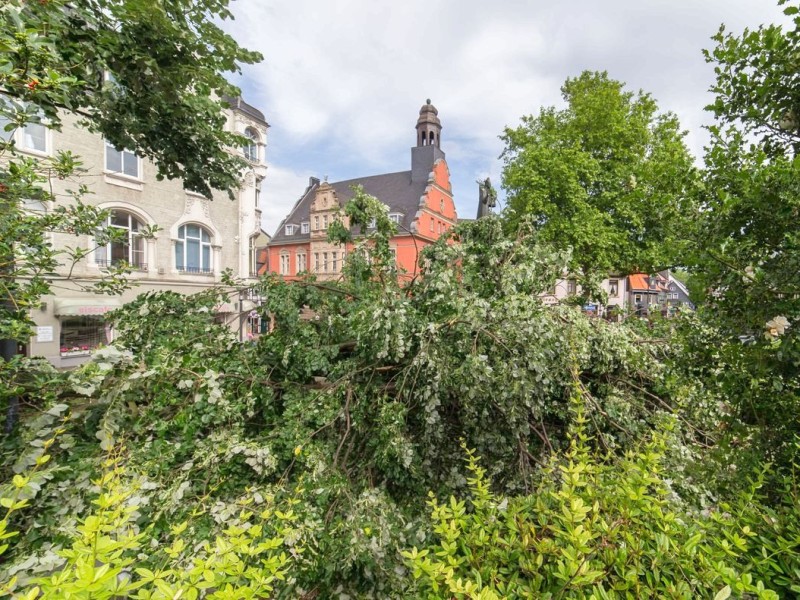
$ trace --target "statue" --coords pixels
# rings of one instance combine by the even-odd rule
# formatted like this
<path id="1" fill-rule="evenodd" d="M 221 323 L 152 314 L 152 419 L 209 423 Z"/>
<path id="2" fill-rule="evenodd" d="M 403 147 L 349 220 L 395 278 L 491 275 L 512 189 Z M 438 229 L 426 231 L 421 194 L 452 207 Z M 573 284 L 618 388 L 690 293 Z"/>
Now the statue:
<path id="1" fill-rule="evenodd" d="M 493 188 L 489 176 L 483 181 L 477 181 L 479 188 L 479 202 L 477 214 L 477 218 L 479 219 L 492 213 L 492 209 L 496 206 L 497 200 L 497 195 L 495 189 Z"/>

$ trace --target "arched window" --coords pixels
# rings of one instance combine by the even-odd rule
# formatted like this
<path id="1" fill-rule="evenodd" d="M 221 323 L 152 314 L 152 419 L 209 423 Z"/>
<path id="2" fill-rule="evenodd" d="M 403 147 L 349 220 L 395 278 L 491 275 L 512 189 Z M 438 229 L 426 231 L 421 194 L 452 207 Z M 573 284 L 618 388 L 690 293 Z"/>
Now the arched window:
<path id="1" fill-rule="evenodd" d="M 98 266 L 115 266 L 125 262 L 136 269 L 147 270 L 146 257 L 146 247 L 145 240 L 140 233 L 143 228 L 142 224 L 134 214 L 121 210 L 112 210 L 108 218 L 106 226 L 110 235 L 108 240 L 103 236 L 104 244 L 98 246 L 95 251 L 95 258 Z"/>
<path id="2" fill-rule="evenodd" d="M 255 129 L 249 127 L 244 130 L 244 135 L 249 141 L 244 145 L 243 150 L 245 158 L 250 161 L 258 161 L 259 158 L 258 153 L 258 148 L 259 136 Z"/>
<path id="3" fill-rule="evenodd" d="M 178 239 L 175 245 L 176 270 L 192 273 L 212 273 L 212 263 L 211 240 L 209 233 L 198 225 L 188 224 L 180 227 L 178 231 Z"/>

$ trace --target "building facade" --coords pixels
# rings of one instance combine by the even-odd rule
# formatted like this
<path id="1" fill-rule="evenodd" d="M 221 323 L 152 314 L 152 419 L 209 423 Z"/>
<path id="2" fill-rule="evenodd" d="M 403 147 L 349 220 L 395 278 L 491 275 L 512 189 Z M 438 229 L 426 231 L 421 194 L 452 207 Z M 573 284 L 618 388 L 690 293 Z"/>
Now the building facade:
<path id="1" fill-rule="evenodd" d="M 41 158 L 51 156 L 62 150 L 70 150 L 81 159 L 87 171 L 77 182 L 53 180 L 56 205 L 74 202 L 68 191 L 78 183 L 86 185 L 90 192 L 81 201 L 110 210 L 107 225 L 120 233 L 120 239 L 100 245 L 93 236 L 76 237 L 65 233 L 52 233 L 50 242 L 55 247 L 80 247 L 88 252 L 87 257 L 68 270 L 64 266 L 54 279 L 53 294 L 42 298 L 41 304 L 31 315 L 37 326 L 26 351 L 30 356 L 44 356 L 58 368 L 68 368 L 83 362 L 95 348 L 111 341 L 114 333 L 104 324 L 103 315 L 148 290 L 172 290 L 187 295 L 220 284 L 223 271 L 230 269 L 235 276 L 246 280 L 257 275 L 257 247 L 264 240 L 261 228 L 260 190 L 266 173 L 265 154 L 268 125 L 262 113 L 239 99 L 229 99 L 227 128 L 247 136 L 249 142 L 240 150 L 250 165 L 242 172 L 242 183 L 233 200 L 221 192 L 211 201 L 200 195 L 184 190 L 180 181 L 157 180 L 155 166 L 125 150 L 117 150 L 97 135 L 79 127 L 71 115 L 65 115 L 62 131 L 53 131 L 35 123 L 16 133 L 17 147 L 22 153 Z M 130 287 L 120 296 L 100 296 L 84 290 L 109 267 L 124 262 L 131 266 Z M 239 314 L 242 304 L 238 300 L 219 306 L 217 318 L 231 322 L 234 327 L 246 327 Z M 141 234 L 150 227 L 158 228 L 152 237 Z"/>
<path id="2" fill-rule="evenodd" d="M 362 186 L 365 192 L 376 197 L 387 206 L 389 218 L 396 223 L 398 231 L 390 243 L 401 278 L 411 278 L 419 272 L 419 251 L 456 225 L 457 217 L 445 155 L 440 146 L 442 128 L 437 109 L 428 101 L 420 110 L 416 126 L 416 144 L 411 150 L 411 170 L 370 176 L 330 183 L 311 177 L 306 189 L 291 211 L 281 223 L 269 244 L 265 271 L 277 273 L 290 280 L 310 272 L 323 281 L 338 278 L 349 253 L 354 249 L 352 244 L 342 245 L 328 242 L 327 229 L 336 220 L 341 220 L 345 226 L 350 227 L 342 209 L 354 195 L 353 186 Z"/>
<path id="3" fill-rule="evenodd" d="M 612 319 L 621 317 L 625 314 L 640 316 L 647 316 L 657 313 L 671 317 L 681 306 L 694 310 L 695 306 L 690 300 L 687 288 L 668 271 L 663 271 L 654 275 L 639 273 L 627 275 L 615 275 L 603 280 L 601 286 L 607 296 L 606 305 L 589 304 L 582 306 L 585 312 Z M 541 297 L 546 304 L 556 304 L 580 293 L 581 288 L 575 279 L 563 278 L 556 281 L 555 285 Z"/>

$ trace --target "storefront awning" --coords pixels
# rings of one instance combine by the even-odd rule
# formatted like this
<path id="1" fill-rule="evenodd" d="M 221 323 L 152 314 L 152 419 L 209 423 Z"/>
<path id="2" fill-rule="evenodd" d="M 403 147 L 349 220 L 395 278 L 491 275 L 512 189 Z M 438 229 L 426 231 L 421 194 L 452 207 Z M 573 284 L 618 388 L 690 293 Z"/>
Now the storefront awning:
<path id="1" fill-rule="evenodd" d="M 57 316 L 85 316 L 102 315 L 108 312 L 122 307 L 122 303 L 120 299 L 114 298 L 92 298 L 58 298 L 54 299 L 54 314 Z"/>

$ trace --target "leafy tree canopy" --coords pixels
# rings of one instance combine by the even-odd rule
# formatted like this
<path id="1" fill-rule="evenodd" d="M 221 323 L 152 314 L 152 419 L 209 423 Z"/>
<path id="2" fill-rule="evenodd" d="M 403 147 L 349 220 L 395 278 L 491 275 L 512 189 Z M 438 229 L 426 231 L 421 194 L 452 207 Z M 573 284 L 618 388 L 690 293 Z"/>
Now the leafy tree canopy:
<path id="1" fill-rule="evenodd" d="M 226 81 L 223 73 L 239 71 L 239 64 L 260 61 L 260 55 L 243 49 L 215 23 L 230 16 L 226 0 L 45 0 L 38 2 L 7 0 L 0 9 L 0 115 L 17 126 L 46 118 L 50 126 L 59 128 L 62 111 L 82 115 L 84 125 L 101 134 L 118 149 L 126 148 L 152 160 L 158 166 L 158 177 L 183 178 L 186 188 L 210 196 L 212 189 L 229 190 L 237 186 L 242 161 L 225 150 L 241 141 L 235 134 L 224 132 L 223 96 L 237 94 L 237 89 Z"/>
<path id="2" fill-rule="evenodd" d="M 504 185 L 509 197 L 509 226 L 515 228 L 526 214 L 533 217 L 543 239 L 563 248 L 572 247 L 571 269 L 576 276 L 606 275 L 610 272 L 651 272 L 673 265 L 682 248 L 681 235 L 685 217 L 691 210 L 697 175 L 676 117 L 670 113 L 660 114 L 656 103 L 649 94 L 625 92 L 623 83 L 610 79 L 605 72 L 584 72 L 579 77 L 567 80 L 561 91 L 567 108 L 544 107 L 537 116 L 524 116 L 521 127 L 505 129 Z"/>

